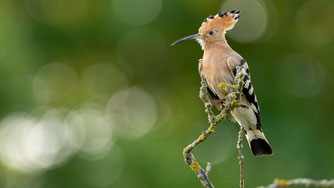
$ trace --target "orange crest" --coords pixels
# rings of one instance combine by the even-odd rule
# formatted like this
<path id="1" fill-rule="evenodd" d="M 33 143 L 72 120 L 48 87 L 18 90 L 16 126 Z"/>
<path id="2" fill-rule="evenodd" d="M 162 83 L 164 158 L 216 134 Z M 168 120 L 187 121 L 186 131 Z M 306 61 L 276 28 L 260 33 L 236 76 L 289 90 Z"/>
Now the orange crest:
<path id="1" fill-rule="evenodd" d="M 240 11 L 232 10 L 233 11 L 222 13 L 222 12 L 214 16 L 210 16 L 204 20 L 200 28 L 199 29 L 199 34 L 203 35 L 203 34 L 207 33 L 207 31 L 214 29 L 219 29 L 223 31 L 226 31 L 232 29 L 240 17 Z"/>

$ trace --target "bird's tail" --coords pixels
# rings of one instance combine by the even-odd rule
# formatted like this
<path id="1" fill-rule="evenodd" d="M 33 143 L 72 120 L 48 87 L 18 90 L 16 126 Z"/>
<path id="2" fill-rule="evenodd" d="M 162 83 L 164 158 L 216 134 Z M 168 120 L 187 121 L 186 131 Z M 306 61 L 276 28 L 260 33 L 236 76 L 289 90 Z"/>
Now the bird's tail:
<path id="1" fill-rule="evenodd" d="M 246 133 L 246 137 L 253 154 L 255 155 L 253 156 L 271 155 L 274 153 L 273 150 L 262 131 L 261 131 L 257 129 L 255 130 L 247 130 Z"/>

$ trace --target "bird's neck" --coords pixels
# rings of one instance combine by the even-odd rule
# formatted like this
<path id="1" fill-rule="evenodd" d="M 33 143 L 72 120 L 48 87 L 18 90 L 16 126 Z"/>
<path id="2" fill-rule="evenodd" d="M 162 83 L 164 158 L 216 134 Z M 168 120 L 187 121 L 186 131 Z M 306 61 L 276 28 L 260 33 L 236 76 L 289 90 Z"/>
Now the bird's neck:
<path id="1" fill-rule="evenodd" d="M 204 44 L 204 51 L 219 50 L 229 50 L 231 49 L 227 42 L 225 38 L 224 39 L 215 41 L 205 41 Z"/>

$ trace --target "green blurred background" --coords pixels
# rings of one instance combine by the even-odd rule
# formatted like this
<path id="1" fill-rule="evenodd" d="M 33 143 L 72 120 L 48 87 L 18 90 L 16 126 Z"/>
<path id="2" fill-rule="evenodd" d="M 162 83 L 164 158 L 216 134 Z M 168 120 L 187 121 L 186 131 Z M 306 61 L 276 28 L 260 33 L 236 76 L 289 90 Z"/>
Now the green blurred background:
<path id="1" fill-rule="evenodd" d="M 253 83 L 262 112 L 262 123 L 267 137 L 276 152 L 274 156 L 257 158 L 253 157 L 246 143 L 244 148 L 245 162 L 244 172 L 246 187 L 254 187 L 268 184 L 276 178 L 289 178 L 305 177 L 317 179 L 334 178 L 333 106 L 334 78 L 334 0 L 224 0 L 205 1 L 201 0 L 0 0 L 0 117 L 0 188 L 73 188 L 136 187 L 140 188 L 155 187 L 201 187 L 199 181 L 183 160 L 182 149 L 197 137 L 208 125 L 202 102 L 198 97 L 200 82 L 197 69 L 197 60 L 201 58 L 203 52 L 195 41 L 186 42 L 170 48 L 172 42 L 182 37 L 196 33 L 203 20 L 211 14 L 234 9 L 241 10 L 241 18 L 234 29 L 228 32 L 227 37 L 230 45 L 246 59 L 251 69 Z M 217 127 L 216 133 L 193 152 L 203 167 L 209 160 L 213 165 L 210 177 L 216 187 L 238 187 L 239 171 L 236 146 L 238 126 L 226 120 Z"/>

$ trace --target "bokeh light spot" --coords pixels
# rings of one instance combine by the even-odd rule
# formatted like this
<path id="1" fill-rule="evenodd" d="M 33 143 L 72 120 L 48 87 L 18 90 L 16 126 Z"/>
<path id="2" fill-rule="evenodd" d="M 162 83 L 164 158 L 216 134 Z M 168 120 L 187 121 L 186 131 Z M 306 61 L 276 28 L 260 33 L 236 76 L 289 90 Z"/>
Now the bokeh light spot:
<path id="1" fill-rule="evenodd" d="M 241 17 L 238 22 L 235 26 L 231 31 L 227 32 L 227 35 L 236 41 L 245 43 L 252 42 L 258 39 L 262 36 L 266 29 L 268 17 L 266 8 L 264 3 L 260 0 L 228 0 L 223 3 L 221 10 L 224 11 L 228 11 L 236 9 L 241 11 Z"/>
<path id="2" fill-rule="evenodd" d="M 113 122 L 113 127 L 119 137 L 120 136 L 124 135 L 125 138 L 138 138 L 144 135 L 149 132 L 155 123 L 157 118 L 157 113 L 156 104 L 154 98 L 148 92 L 141 88 L 135 87 L 120 91 L 111 97 L 106 109 L 106 114 L 109 119 Z"/>
<path id="3" fill-rule="evenodd" d="M 112 132 L 110 124 L 106 118 L 104 108 L 96 104 L 92 103 L 93 104 L 85 104 L 78 108 L 71 111 L 67 119 L 67 125 L 71 133 L 70 141 L 70 145 L 82 152 L 82 156 L 88 159 L 98 159 L 104 156 L 110 149 L 112 145 Z"/>
<path id="4" fill-rule="evenodd" d="M 73 91 L 76 86 L 77 82 L 77 75 L 75 71 L 68 66 L 62 63 L 51 63 L 43 66 L 37 73 L 34 80 L 33 87 L 34 94 L 37 101 L 43 104 L 47 103 L 58 102 L 63 99 L 67 96 Z"/>
<path id="5" fill-rule="evenodd" d="M 161 0 L 113 0 L 113 9 L 114 11 L 121 20 L 129 24 L 134 25 L 144 25 L 149 23 L 153 21 L 161 10 L 162 2 Z"/>
<path id="6" fill-rule="evenodd" d="M 72 153 L 72 150 L 68 148 L 64 132 L 65 132 L 65 127 L 63 121 L 53 112 L 51 113 L 47 112 L 40 120 L 27 114 L 14 114 L 7 116 L 1 123 L 0 136 L 0 147 L 1 145 L 0 153 L 3 164 L 11 168 L 24 172 L 40 172 L 64 163 Z"/>
<path id="7" fill-rule="evenodd" d="M 94 5 L 98 2 L 87 0 L 70 0 L 72 1 L 64 0 L 26 0 L 26 5 L 28 12 L 33 18 L 42 23 L 45 24 L 62 27 L 66 29 L 76 27 L 85 27 L 91 24 L 94 17 Z"/>
<path id="8" fill-rule="evenodd" d="M 116 91 L 123 88 L 126 88 L 128 84 L 127 83 L 127 79 L 125 75 L 123 74 L 121 70 L 111 64 L 103 63 L 99 64 L 94 64 L 89 66 L 83 73 L 82 77 L 82 81 L 86 89 L 89 93 L 93 99 L 100 99 L 104 101 L 108 99 L 109 99 L 110 95 Z"/>
<path id="9" fill-rule="evenodd" d="M 319 62 L 308 56 L 303 55 L 299 54 L 291 54 L 293 55 L 286 56 L 281 63 L 280 72 L 281 79 L 280 80 L 280 85 L 283 89 L 285 93 L 289 94 L 290 96 L 299 98 L 316 96 L 322 88 L 324 81 L 324 71 Z"/>
<path id="10" fill-rule="evenodd" d="M 311 0 L 304 4 L 304 5 L 299 11 L 297 15 L 297 29 L 301 37 L 306 41 L 312 44 L 317 45 L 322 45 L 330 43 L 334 37 L 334 24 L 329 24 L 333 22 L 334 14 L 334 3 L 330 1 L 325 1 Z"/>

